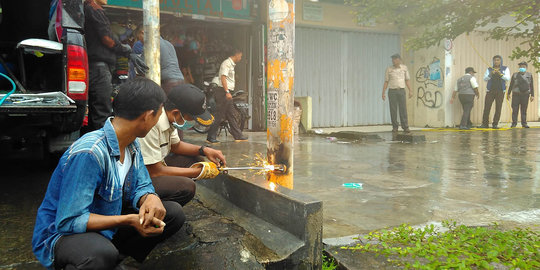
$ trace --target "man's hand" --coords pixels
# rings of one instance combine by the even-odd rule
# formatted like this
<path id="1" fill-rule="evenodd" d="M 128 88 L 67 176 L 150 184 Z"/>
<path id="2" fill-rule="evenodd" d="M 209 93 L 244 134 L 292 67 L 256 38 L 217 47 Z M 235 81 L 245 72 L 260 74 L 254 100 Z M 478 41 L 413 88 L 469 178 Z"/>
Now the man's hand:
<path id="1" fill-rule="evenodd" d="M 228 92 L 226 94 L 226 99 L 231 100 L 233 99 L 231 94 L 232 93 Z"/>
<path id="2" fill-rule="evenodd" d="M 507 94 L 507 100 L 509 101 L 511 99 L 511 95 L 509 94 Z"/>
<path id="3" fill-rule="evenodd" d="M 149 226 L 160 225 L 159 222 L 157 225 L 155 219 L 162 221 L 166 214 L 166 211 L 162 203 L 160 198 L 154 194 L 148 194 L 141 198 L 145 201 L 143 201 L 139 211 L 139 222 L 142 227 L 145 228 Z"/>
<path id="4" fill-rule="evenodd" d="M 409 98 L 412 98 L 413 96 L 413 92 L 411 91 L 409 91 Z"/>
<path id="5" fill-rule="evenodd" d="M 453 96 L 450 100 L 450 104 L 453 104 L 454 100 L 454 98 Z"/>
<path id="6" fill-rule="evenodd" d="M 382 100 L 385 101 L 386 97 L 385 93 L 383 92 L 382 96 Z"/>
<path id="7" fill-rule="evenodd" d="M 209 147 L 205 147 L 203 151 L 204 151 L 204 153 L 207 158 L 218 166 L 222 165 L 225 166 L 226 166 L 226 161 L 224 156 L 220 150 L 217 150 Z"/>
<path id="8" fill-rule="evenodd" d="M 530 96 L 530 102 L 533 102 L 534 100 L 534 96 Z"/>
<path id="9" fill-rule="evenodd" d="M 145 226 L 141 224 L 140 225 L 139 215 L 135 214 L 129 214 L 131 215 L 127 215 L 130 221 L 130 225 L 136 229 L 139 233 L 141 236 L 146 237 L 156 236 L 162 234 L 164 230 L 165 224 L 164 222 L 154 217 L 151 222 L 149 226 Z"/>

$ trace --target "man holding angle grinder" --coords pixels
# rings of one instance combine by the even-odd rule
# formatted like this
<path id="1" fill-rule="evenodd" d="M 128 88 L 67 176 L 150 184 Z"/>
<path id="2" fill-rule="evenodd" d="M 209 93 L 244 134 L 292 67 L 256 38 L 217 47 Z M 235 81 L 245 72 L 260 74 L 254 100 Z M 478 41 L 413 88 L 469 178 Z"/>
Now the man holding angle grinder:
<path id="1" fill-rule="evenodd" d="M 143 158 L 157 193 L 160 198 L 178 202 L 183 206 L 189 202 L 194 196 L 196 187 L 193 180 L 216 177 L 219 173 L 218 166 L 226 165 L 226 160 L 221 151 L 203 146 L 199 146 L 181 141 L 178 135 L 178 130 L 188 130 L 193 126 L 195 120 L 202 124 L 209 125 L 213 123 L 213 117 L 206 109 L 206 102 L 204 93 L 196 87 L 190 84 L 183 84 L 172 87 L 169 91 L 162 114 L 158 122 L 146 136 L 140 140 Z M 211 162 L 202 161 L 201 156 L 206 156 Z"/>
<path id="2" fill-rule="evenodd" d="M 190 84 L 182 84 L 170 88 L 162 113 L 158 122 L 145 137 L 139 140 L 141 145 L 142 155 L 156 191 L 162 200 L 175 201 L 182 205 L 186 204 L 194 197 L 196 188 L 194 180 L 212 178 L 216 177 L 221 171 L 234 170 L 264 170 L 282 172 L 286 169 L 280 165 L 271 165 L 260 167 L 247 167 L 227 168 L 225 158 L 221 151 L 208 147 L 194 145 L 181 141 L 178 135 L 178 130 L 187 130 L 194 126 L 195 120 L 204 125 L 211 125 L 215 119 L 206 109 L 206 102 L 204 93 L 196 87 Z M 211 162 L 202 161 L 202 156 L 206 156 Z"/>

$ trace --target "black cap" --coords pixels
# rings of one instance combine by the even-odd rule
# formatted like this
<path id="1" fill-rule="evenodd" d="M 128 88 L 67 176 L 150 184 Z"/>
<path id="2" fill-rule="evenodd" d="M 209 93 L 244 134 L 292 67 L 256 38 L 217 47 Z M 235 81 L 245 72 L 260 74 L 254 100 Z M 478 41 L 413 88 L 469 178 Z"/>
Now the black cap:
<path id="1" fill-rule="evenodd" d="M 474 72 L 472 73 L 477 73 L 474 69 L 473 67 L 468 67 L 465 69 L 465 73 L 469 73 Z"/>
<path id="2" fill-rule="evenodd" d="M 211 125 L 214 121 L 214 117 L 207 111 L 206 106 L 206 98 L 204 93 L 200 89 L 193 85 L 189 84 L 182 84 L 176 86 L 171 89 L 168 95 L 168 100 L 174 104 L 176 108 L 180 110 L 182 113 L 186 113 L 192 115 L 196 121 L 202 125 L 207 126 Z"/>
<path id="3" fill-rule="evenodd" d="M 527 62 L 523 61 L 524 62 L 520 62 L 518 65 L 520 66 L 523 65 L 528 66 Z"/>
<path id="4" fill-rule="evenodd" d="M 401 58 L 400 54 L 397 53 L 391 56 L 392 59 L 397 59 L 395 58 L 400 59 L 401 59 Z"/>

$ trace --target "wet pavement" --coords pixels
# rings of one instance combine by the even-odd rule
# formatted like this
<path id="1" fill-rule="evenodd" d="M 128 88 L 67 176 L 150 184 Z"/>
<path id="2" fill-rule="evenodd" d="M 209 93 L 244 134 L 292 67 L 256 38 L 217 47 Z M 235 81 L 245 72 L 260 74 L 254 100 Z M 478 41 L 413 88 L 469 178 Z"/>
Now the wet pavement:
<path id="1" fill-rule="evenodd" d="M 376 229 L 407 223 L 417 225 L 451 219 L 467 225 L 483 225 L 498 222 L 505 226 L 532 226 L 540 224 L 540 178 L 538 150 L 540 146 L 540 128 L 508 130 L 482 130 L 463 132 L 448 130 L 414 131 L 413 134 L 425 135 L 426 142 L 414 144 L 393 141 L 391 132 L 376 133 L 381 139 L 369 139 L 361 140 L 330 138 L 324 135 L 297 135 L 295 146 L 295 168 L 294 189 L 324 201 L 324 239 L 361 234 Z M 36 163 L 9 162 L 2 165 L 0 200 L 0 269 L 40 269 L 31 251 L 30 245 L 36 210 L 41 201 L 53 167 L 42 162 Z M 142 268 L 153 269 L 160 263 L 191 262 L 180 269 L 203 269 L 203 262 L 211 262 L 220 250 L 223 264 L 214 269 L 232 269 L 250 262 L 253 269 L 262 267 L 254 258 L 258 245 L 256 240 L 225 217 L 213 214 L 196 202 L 186 210 L 191 228 L 187 228 L 172 241 L 162 247 Z M 221 143 L 214 146 L 226 154 L 229 166 L 244 166 L 253 161 L 255 153 L 266 153 L 266 133 L 246 132 L 249 142 L 234 142 L 232 137 L 219 136 Z M 230 174 L 249 181 L 264 182 L 265 178 L 252 172 L 234 172 Z M 198 144 L 204 144 L 205 135 L 188 132 L 185 136 L 186 141 Z M 343 183 L 362 183 L 362 190 L 343 187 Z M 219 224 L 218 228 L 211 227 L 214 223 Z"/>
<path id="2" fill-rule="evenodd" d="M 525 129 L 518 128 L 498 130 L 479 130 L 463 132 L 452 129 L 414 131 L 412 135 L 425 135 L 426 142 L 414 144 L 392 141 L 392 132 L 375 133 L 383 140 L 364 140 L 358 141 L 313 135 L 298 136 L 295 145 L 294 164 L 295 168 L 294 189 L 312 196 L 323 201 L 324 217 L 324 238 L 332 238 L 365 233 L 372 230 L 407 223 L 415 225 L 451 219 L 467 225 L 486 225 L 496 222 L 509 226 L 531 226 L 540 224 L 540 160 L 537 155 L 540 144 L 540 128 Z M 229 166 L 242 166 L 252 161 L 255 153 L 266 153 L 266 133 L 247 133 L 250 142 L 233 142 L 231 137 L 220 136 L 221 143 L 214 146 L 227 154 Z M 230 172 L 234 176 L 251 181 L 265 181 L 265 177 L 249 172 Z M 203 143 L 204 136 L 188 133 L 185 139 L 195 143 Z M 343 183 L 362 183 L 362 189 L 342 188 Z"/>

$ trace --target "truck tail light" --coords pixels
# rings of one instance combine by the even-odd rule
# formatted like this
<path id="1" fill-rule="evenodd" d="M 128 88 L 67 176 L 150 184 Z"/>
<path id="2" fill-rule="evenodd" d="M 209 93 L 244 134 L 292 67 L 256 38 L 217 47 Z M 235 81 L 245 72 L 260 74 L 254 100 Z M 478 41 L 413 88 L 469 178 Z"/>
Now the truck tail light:
<path id="1" fill-rule="evenodd" d="M 87 54 L 85 48 L 80 46 L 74 45 L 67 45 L 67 93 L 69 97 L 75 100 L 86 100 L 88 92 L 88 61 Z"/>

